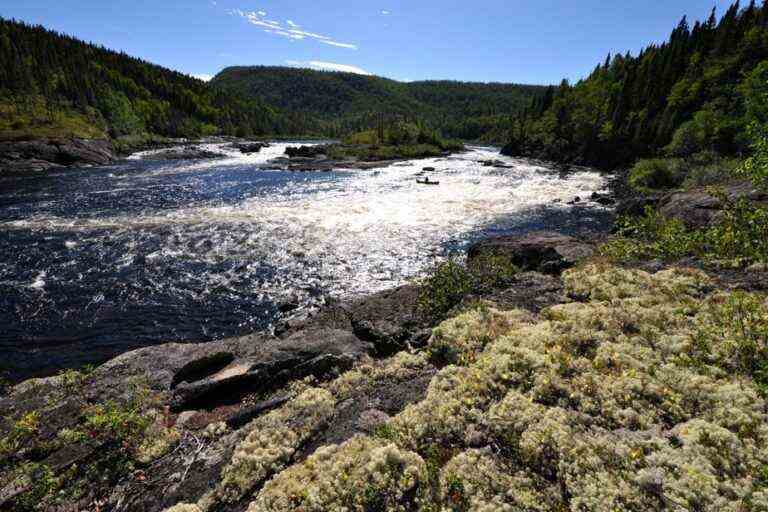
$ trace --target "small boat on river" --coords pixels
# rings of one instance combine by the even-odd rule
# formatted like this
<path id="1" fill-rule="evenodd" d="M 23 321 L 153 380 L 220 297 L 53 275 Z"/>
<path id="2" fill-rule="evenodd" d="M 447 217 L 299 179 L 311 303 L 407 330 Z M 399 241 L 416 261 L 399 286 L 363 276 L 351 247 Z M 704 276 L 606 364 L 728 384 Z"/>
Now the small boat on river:
<path id="1" fill-rule="evenodd" d="M 440 182 L 431 180 L 428 177 L 422 180 L 418 179 L 416 180 L 417 184 L 426 185 L 440 185 Z"/>

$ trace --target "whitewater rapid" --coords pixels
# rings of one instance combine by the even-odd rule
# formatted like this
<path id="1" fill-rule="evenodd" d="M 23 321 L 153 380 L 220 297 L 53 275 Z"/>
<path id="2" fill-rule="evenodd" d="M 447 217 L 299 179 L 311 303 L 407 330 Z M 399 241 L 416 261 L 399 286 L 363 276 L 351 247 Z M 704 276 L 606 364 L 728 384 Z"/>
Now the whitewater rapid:
<path id="1" fill-rule="evenodd" d="M 565 176 L 537 164 L 500 156 L 494 148 L 471 147 L 467 152 L 449 157 L 403 162 L 379 170 L 306 173 L 262 169 L 270 161 L 283 155 L 288 143 L 276 143 L 257 154 L 244 155 L 219 143 L 205 148 L 227 154 L 220 160 L 169 162 L 151 161 L 152 152 L 138 155 L 114 167 L 63 172 L 5 186 L 0 193 L 0 320 L 8 328 L 0 334 L 0 348 L 9 347 L 25 357 L 63 342 L 100 355 L 162 341 L 200 341 L 245 333 L 267 327 L 276 317 L 276 306 L 286 301 L 306 306 L 334 297 L 344 298 L 391 288 L 421 275 L 427 269 L 481 237 L 547 228 L 570 232 L 603 228 L 610 212 L 596 204 L 569 205 L 576 196 L 584 198 L 607 187 L 604 177 L 594 172 L 577 172 Z M 415 180 L 425 167 L 435 168 L 427 173 L 439 186 L 418 185 Z M 483 165 L 487 160 L 500 160 L 510 169 Z"/>

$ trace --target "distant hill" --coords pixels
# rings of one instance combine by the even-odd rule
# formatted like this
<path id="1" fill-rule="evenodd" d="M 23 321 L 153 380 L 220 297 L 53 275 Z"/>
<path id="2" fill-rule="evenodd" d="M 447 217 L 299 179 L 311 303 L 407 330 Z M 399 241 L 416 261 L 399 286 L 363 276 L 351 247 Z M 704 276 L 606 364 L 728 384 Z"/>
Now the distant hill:
<path id="1" fill-rule="evenodd" d="M 293 129 L 278 113 L 255 98 L 243 98 L 220 90 L 192 77 L 37 26 L 0 18 L 0 139 L 31 138 L 45 136 L 116 137 L 144 133 L 150 133 L 168 136 L 195 136 L 218 132 L 246 135 L 289 132 Z"/>
<path id="2" fill-rule="evenodd" d="M 522 111 L 544 95 L 546 87 L 533 85 L 469 83 L 449 81 L 400 82 L 380 77 L 338 72 L 331 72 L 285 67 L 254 66 L 226 68 L 211 81 L 212 85 L 265 102 L 296 118 L 304 117 L 306 123 L 319 122 L 328 131 L 343 134 L 371 127 L 378 115 L 385 113 L 389 116 L 400 116 L 425 122 L 437 128 L 453 125 L 475 117 L 506 116 Z"/>

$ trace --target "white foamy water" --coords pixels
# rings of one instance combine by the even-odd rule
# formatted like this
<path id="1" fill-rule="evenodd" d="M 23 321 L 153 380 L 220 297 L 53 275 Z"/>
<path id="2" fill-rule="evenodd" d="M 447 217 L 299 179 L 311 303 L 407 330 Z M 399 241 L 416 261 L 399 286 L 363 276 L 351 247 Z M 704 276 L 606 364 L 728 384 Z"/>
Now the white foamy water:
<path id="1" fill-rule="evenodd" d="M 567 218 L 572 207 L 566 204 L 576 196 L 585 198 L 605 187 L 605 179 L 596 173 L 582 172 L 563 178 L 549 170 L 524 161 L 501 157 L 490 148 L 473 148 L 467 153 L 450 157 L 406 162 L 375 171 L 355 171 L 322 175 L 257 170 L 258 166 L 282 155 L 287 144 L 275 144 L 256 155 L 243 155 L 220 144 L 204 148 L 228 153 L 225 159 L 195 162 L 161 164 L 115 180 L 115 186 L 92 194 L 136 192 L 160 187 L 160 191 L 179 184 L 155 184 L 163 176 L 211 172 L 205 185 L 235 189 L 241 183 L 221 170 L 250 168 L 264 176 L 265 187 L 247 190 L 239 200 L 194 202 L 176 208 L 77 218 L 40 214 L 0 225 L 6 228 L 81 232 L 83 237 L 104 238 L 103 231 L 109 229 L 111 238 L 132 239 L 131 233 L 144 233 L 163 228 L 159 246 L 144 254 L 129 242 L 126 251 L 114 265 L 120 269 L 139 261 L 148 265 L 168 265 L 175 261 L 203 263 L 212 268 L 229 260 L 243 263 L 238 268 L 187 276 L 200 296 L 241 284 L 245 276 L 260 276 L 248 280 L 251 293 L 273 298 L 319 290 L 337 296 L 366 293 L 399 285 L 447 255 L 446 247 L 457 248 L 481 231 L 496 226 L 513 228 L 529 223 L 535 225 L 542 206 Z M 435 171 L 427 173 L 439 186 L 418 185 L 415 180 L 424 167 L 435 167 Z M 493 159 L 514 166 L 508 169 L 483 166 L 483 161 Z M 264 264 L 275 270 L 268 276 L 262 276 Z"/>

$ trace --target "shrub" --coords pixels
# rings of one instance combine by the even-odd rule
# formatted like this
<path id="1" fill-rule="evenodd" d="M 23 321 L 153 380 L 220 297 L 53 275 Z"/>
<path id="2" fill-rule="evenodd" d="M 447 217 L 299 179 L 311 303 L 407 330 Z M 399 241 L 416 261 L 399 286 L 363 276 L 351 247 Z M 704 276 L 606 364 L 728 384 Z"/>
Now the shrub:
<path id="1" fill-rule="evenodd" d="M 632 187 L 640 191 L 652 191 L 675 187 L 680 185 L 683 181 L 683 177 L 680 172 L 680 161 L 671 159 L 648 159 L 644 160 L 639 160 L 630 171 L 629 182 Z"/>
<path id="2" fill-rule="evenodd" d="M 635 261 L 641 259 L 654 258 L 673 260 L 688 256 L 695 256 L 708 260 L 730 260 L 735 263 L 768 262 L 768 209 L 754 205 L 745 199 L 730 201 L 722 194 L 720 198 L 724 203 L 723 212 L 719 219 L 706 228 L 695 230 L 688 230 L 680 220 L 666 218 L 651 208 L 647 208 L 644 216 L 639 218 L 622 218 L 617 221 L 619 237 L 605 245 L 600 250 L 601 254 L 617 261 Z"/>
<path id="3" fill-rule="evenodd" d="M 446 314 L 473 290 L 473 280 L 470 271 L 455 259 L 451 259 L 434 267 L 426 278 L 421 282 L 422 290 L 419 300 L 419 309 L 424 313 L 432 317 L 440 318 Z"/>
<path id="4" fill-rule="evenodd" d="M 665 149 L 666 154 L 675 157 L 687 157 L 703 151 L 727 151 L 732 149 L 736 131 L 731 121 L 725 116 L 719 112 L 706 109 L 695 113 L 692 120 L 682 124 L 674 133 L 672 141 Z"/>
<path id="5" fill-rule="evenodd" d="M 768 189 L 768 134 L 766 134 L 765 129 L 754 124 L 750 128 L 750 132 L 754 141 L 752 145 L 753 153 L 738 170 L 738 174 L 751 180 L 755 185 L 764 189 Z"/>
<path id="6" fill-rule="evenodd" d="M 469 294 L 505 286 L 520 270 L 512 263 L 508 257 L 501 255 L 488 255 L 475 260 L 471 266 L 464 265 L 454 258 L 435 266 L 421 282 L 422 290 L 419 302 L 419 309 L 428 316 L 435 319 L 442 319 L 452 309 L 460 303 Z"/>

